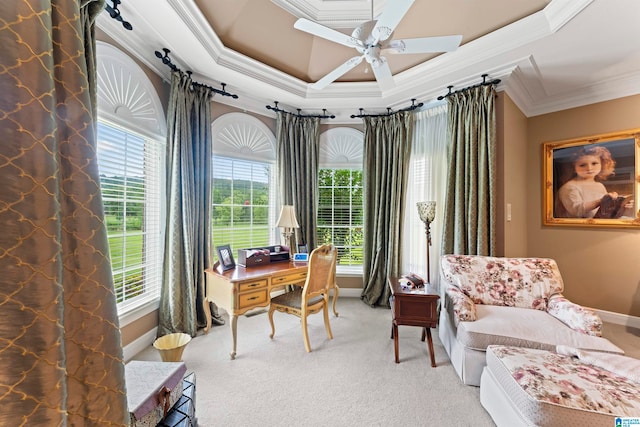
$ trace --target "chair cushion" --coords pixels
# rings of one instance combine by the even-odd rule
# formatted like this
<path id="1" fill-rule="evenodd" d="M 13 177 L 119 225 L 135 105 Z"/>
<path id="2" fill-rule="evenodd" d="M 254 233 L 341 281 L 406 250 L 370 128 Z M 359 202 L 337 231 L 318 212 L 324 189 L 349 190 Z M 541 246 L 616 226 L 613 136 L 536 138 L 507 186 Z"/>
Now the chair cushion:
<path id="1" fill-rule="evenodd" d="M 271 303 L 274 304 L 281 305 L 301 310 L 302 294 L 302 288 L 297 286 L 294 290 L 277 296 L 271 299 Z M 323 296 L 318 296 L 311 298 L 308 302 L 308 306 L 316 304 L 323 300 Z"/>
<path id="2" fill-rule="evenodd" d="M 563 281 L 555 261 L 547 258 L 512 258 L 464 255 L 445 255 L 441 258 L 442 274 L 448 283 L 459 288 L 477 304 L 528 308 L 546 311 L 548 298 L 552 295 L 563 291 Z"/>

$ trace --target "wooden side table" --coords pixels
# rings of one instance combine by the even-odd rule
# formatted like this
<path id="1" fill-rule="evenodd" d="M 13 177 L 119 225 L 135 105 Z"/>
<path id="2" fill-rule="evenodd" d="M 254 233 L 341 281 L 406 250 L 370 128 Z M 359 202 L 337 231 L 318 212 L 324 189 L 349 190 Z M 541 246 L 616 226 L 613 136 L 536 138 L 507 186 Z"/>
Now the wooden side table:
<path id="1" fill-rule="evenodd" d="M 431 366 L 436 367 L 431 331 L 431 328 L 437 327 L 438 321 L 438 304 L 439 296 L 427 283 L 424 288 L 419 290 L 403 289 L 397 277 L 389 277 L 388 284 L 392 293 L 390 300 L 392 315 L 392 327 L 391 336 L 394 340 L 395 356 L 395 362 L 399 364 L 398 325 L 418 326 L 423 328 L 421 341 L 424 341 L 426 336 L 428 340 L 428 349 L 430 353 Z"/>

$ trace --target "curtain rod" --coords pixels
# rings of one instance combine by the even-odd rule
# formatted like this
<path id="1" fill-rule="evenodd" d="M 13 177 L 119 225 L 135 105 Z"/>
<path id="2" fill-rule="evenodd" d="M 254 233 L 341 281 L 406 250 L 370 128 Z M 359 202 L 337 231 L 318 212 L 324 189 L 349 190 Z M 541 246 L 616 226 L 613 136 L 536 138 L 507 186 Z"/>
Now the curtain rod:
<path id="1" fill-rule="evenodd" d="M 385 117 L 389 116 L 398 112 L 408 111 L 412 111 L 425 105 L 421 102 L 417 104 L 415 103 L 416 99 L 411 99 L 412 104 L 408 107 L 395 111 L 388 107 L 386 113 L 374 114 L 363 114 L 364 109 L 359 107 L 359 114 L 350 116 L 351 118 L 378 117 Z"/>
<path id="2" fill-rule="evenodd" d="M 170 53 L 170 49 L 164 48 L 163 47 L 164 55 L 160 51 L 155 51 L 155 56 L 159 58 L 166 65 L 172 70 L 181 73 L 182 75 L 187 74 L 190 79 L 193 72 L 189 71 L 184 72 L 174 64 L 171 61 L 168 55 Z M 193 81 L 192 80 L 192 84 L 197 87 L 202 87 L 207 88 L 218 94 L 231 97 L 234 99 L 238 99 L 238 95 L 229 93 L 225 89 L 226 83 L 221 83 L 222 90 L 216 88 L 209 85 Z"/>
<path id="3" fill-rule="evenodd" d="M 476 87 L 490 85 L 498 85 L 501 81 L 500 79 L 496 79 L 489 81 L 485 81 L 489 74 L 482 74 L 482 82 L 475 85 L 469 86 L 452 92 L 453 85 L 447 86 L 448 90 L 448 93 L 444 95 L 438 96 L 437 100 L 441 100 L 450 96 L 456 93 L 459 93 Z"/>
<path id="4" fill-rule="evenodd" d="M 127 21 L 122 18 L 120 10 L 119 11 L 118 6 L 121 2 L 121 0 L 112 0 L 113 6 L 109 6 L 105 1 L 105 10 L 109 13 L 110 17 L 117 21 L 122 23 L 123 27 L 128 30 L 132 30 L 132 25 Z"/>
<path id="5" fill-rule="evenodd" d="M 294 115 L 300 117 L 316 118 L 325 119 L 327 118 L 334 119 L 336 115 L 328 115 L 325 108 L 322 109 L 323 113 L 321 114 L 301 114 L 301 109 L 297 109 L 297 114 L 289 112 L 278 107 L 278 101 L 274 101 L 275 106 L 266 105 L 266 108 L 273 111 L 278 112 L 282 112 L 288 114 Z"/>

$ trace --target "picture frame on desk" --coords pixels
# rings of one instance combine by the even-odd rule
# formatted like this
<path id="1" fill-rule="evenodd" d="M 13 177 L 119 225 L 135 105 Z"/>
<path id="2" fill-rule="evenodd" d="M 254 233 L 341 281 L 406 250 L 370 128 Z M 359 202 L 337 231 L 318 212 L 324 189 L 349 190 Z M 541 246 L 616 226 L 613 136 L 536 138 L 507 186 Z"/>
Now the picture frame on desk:
<path id="1" fill-rule="evenodd" d="M 233 256 L 230 245 L 222 245 L 216 247 L 218 258 L 222 271 L 226 271 L 235 268 L 236 265 Z"/>

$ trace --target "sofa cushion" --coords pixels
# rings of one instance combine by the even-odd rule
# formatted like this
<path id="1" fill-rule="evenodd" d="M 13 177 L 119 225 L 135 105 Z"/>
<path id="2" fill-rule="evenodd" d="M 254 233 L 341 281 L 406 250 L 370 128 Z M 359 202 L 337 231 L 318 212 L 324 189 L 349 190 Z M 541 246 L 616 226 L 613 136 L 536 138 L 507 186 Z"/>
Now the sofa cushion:
<path id="1" fill-rule="evenodd" d="M 442 275 L 448 283 L 459 288 L 477 304 L 529 308 L 546 311 L 548 298 L 552 295 L 563 291 L 563 282 L 555 260 L 546 258 L 511 258 L 468 255 L 444 255 L 441 259 Z"/>
<path id="2" fill-rule="evenodd" d="M 542 311 L 523 308 L 485 305 L 476 305 L 477 319 L 472 322 L 464 321 L 458 322 L 456 339 L 465 347 L 485 351 L 488 345 L 499 345 L 516 346 L 549 350 L 554 351 L 557 345 L 563 345 L 588 350 L 596 350 L 622 354 L 625 352 L 604 338 L 584 334 L 569 328 L 560 321 L 547 313 Z"/>
<path id="3" fill-rule="evenodd" d="M 547 312 L 575 330 L 589 335 L 602 336 L 602 328 L 603 324 L 601 319 L 597 313 L 593 310 L 574 303 L 568 300 L 561 294 L 551 295 L 549 300 Z"/>
<path id="4" fill-rule="evenodd" d="M 460 321 L 475 321 L 477 317 L 476 306 L 467 295 L 462 292 L 461 290 L 454 286 L 449 286 L 445 292 L 445 307 L 450 310 L 456 325 Z"/>

